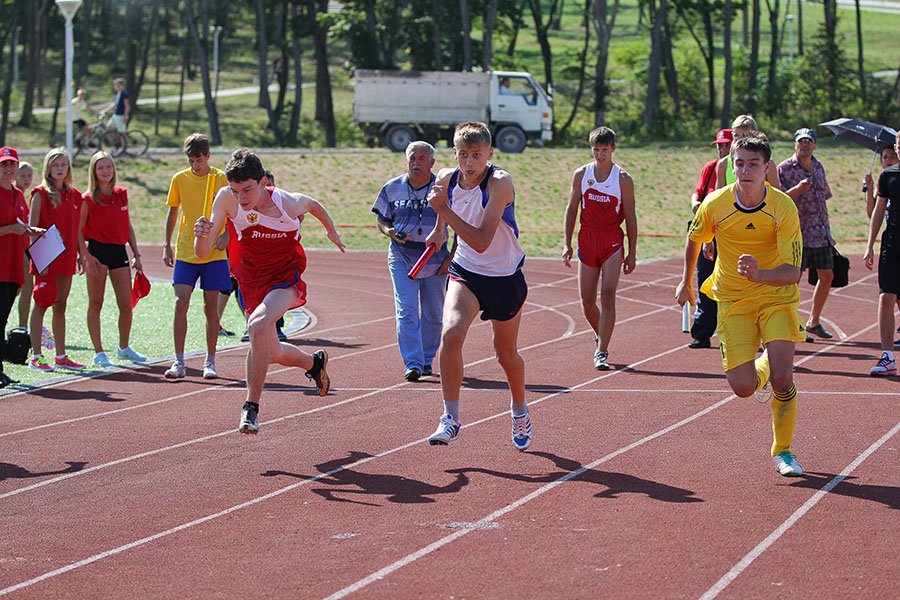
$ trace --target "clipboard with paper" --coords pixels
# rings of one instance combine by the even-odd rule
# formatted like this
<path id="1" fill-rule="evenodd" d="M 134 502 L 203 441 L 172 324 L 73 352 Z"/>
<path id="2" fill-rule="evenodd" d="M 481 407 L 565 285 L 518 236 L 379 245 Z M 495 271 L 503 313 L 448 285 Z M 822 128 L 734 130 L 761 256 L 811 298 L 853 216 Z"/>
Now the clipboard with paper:
<path id="1" fill-rule="evenodd" d="M 36 273 L 43 273 L 55 259 L 59 257 L 67 249 L 58 228 L 54 223 L 43 235 L 37 237 L 26 249 L 26 255 L 32 260 Z"/>

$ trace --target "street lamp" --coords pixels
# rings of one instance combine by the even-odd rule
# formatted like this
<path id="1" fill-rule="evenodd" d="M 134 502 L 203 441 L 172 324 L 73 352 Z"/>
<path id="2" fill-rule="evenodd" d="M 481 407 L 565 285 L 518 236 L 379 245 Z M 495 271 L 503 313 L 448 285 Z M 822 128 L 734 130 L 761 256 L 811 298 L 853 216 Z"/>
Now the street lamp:
<path id="1" fill-rule="evenodd" d="M 214 58 L 214 97 L 217 97 L 217 94 L 219 86 L 219 36 L 223 28 L 217 25 L 214 29 L 214 50 L 213 54 Z"/>
<path id="2" fill-rule="evenodd" d="M 54 0 L 57 6 L 65 19 L 65 75 L 66 97 L 66 147 L 70 157 L 73 153 L 73 131 L 71 98 L 72 100 L 72 82 L 73 78 L 72 71 L 74 49 L 73 26 L 73 19 L 83 0 Z"/>

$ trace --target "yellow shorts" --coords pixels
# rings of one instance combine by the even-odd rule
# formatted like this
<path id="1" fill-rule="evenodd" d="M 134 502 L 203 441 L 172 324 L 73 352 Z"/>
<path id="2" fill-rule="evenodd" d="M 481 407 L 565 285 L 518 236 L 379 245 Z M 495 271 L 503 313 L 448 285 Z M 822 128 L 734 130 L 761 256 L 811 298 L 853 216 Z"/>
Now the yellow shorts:
<path id="1" fill-rule="evenodd" d="M 804 323 L 799 314 L 799 302 L 772 301 L 765 298 L 753 298 L 734 302 L 719 302 L 717 334 L 720 342 L 724 370 L 727 371 L 754 360 L 758 352 L 760 341 L 764 344 L 777 340 L 803 342 L 806 338 Z"/>

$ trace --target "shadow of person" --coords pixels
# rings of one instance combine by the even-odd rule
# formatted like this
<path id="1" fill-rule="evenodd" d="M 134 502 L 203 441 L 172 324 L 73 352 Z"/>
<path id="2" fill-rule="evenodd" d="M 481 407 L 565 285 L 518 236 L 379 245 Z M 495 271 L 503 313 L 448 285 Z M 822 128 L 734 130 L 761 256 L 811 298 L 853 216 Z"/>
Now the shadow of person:
<path id="1" fill-rule="evenodd" d="M 325 484 L 334 487 L 328 488 L 316 488 L 311 491 L 330 501 L 345 502 L 370 506 L 379 506 L 378 503 L 354 499 L 354 496 L 382 496 L 387 502 L 416 504 L 436 502 L 432 496 L 458 492 L 470 482 L 468 476 L 459 472 L 450 483 L 440 486 L 398 475 L 357 472 L 346 467 L 363 459 L 373 457 L 368 453 L 350 452 L 347 456 L 315 465 L 320 475 L 307 475 L 278 470 L 267 470 L 262 475 L 268 477 L 286 476 Z M 352 497 L 342 497 L 346 494 Z"/>
<path id="2" fill-rule="evenodd" d="M 685 503 L 704 502 L 701 498 L 696 497 L 693 491 L 621 473 L 585 468 L 581 463 L 546 452 L 532 452 L 531 454 L 550 460 L 560 470 L 541 475 L 532 475 L 500 472 L 489 469 L 475 468 L 451 469 L 447 473 L 482 473 L 506 479 L 531 483 L 548 483 L 571 480 L 593 484 L 605 488 L 593 496 L 597 498 L 616 498 L 620 495 L 629 493 L 643 494 L 654 500 L 676 503 Z"/>
<path id="3" fill-rule="evenodd" d="M 893 486 L 864 484 L 851 481 L 859 478 L 848 476 L 831 489 L 828 493 L 880 503 L 891 509 L 900 509 L 900 488 Z M 833 474 L 813 472 L 806 471 L 801 477 L 789 484 L 792 487 L 820 490 L 838 475 Z"/>
<path id="4" fill-rule="evenodd" d="M 490 390 L 501 389 L 501 390 L 510 388 L 508 382 L 496 380 L 484 379 L 468 376 L 463 376 L 463 386 L 470 389 L 486 389 Z M 529 391 L 551 393 L 566 390 L 567 388 L 563 386 L 546 384 L 526 384 L 526 390 Z"/>
<path id="5" fill-rule="evenodd" d="M 0 481 L 4 481 L 8 479 L 20 479 L 59 475 L 80 471 L 86 466 L 87 462 L 77 461 L 66 461 L 69 467 L 57 471 L 35 472 L 30 471 L 18 465 L 4 462 L 0 462 Z"/>

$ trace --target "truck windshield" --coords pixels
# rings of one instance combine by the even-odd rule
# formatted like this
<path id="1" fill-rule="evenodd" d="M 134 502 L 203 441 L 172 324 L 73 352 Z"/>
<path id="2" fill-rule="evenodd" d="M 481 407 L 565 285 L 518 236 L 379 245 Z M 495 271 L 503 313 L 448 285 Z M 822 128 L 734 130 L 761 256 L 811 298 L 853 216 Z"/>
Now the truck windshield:
<path id="1" fill-rule="evenodd" d="M 528 105 L 536 105 L 537 101 L 537 92 L 533 87 L 531 83 L 527 78 L 519 77 L 508 77 L 504 76 L 499 79 L 499 94 L 504 95 L 519 96 L 523 98 Z"/>

